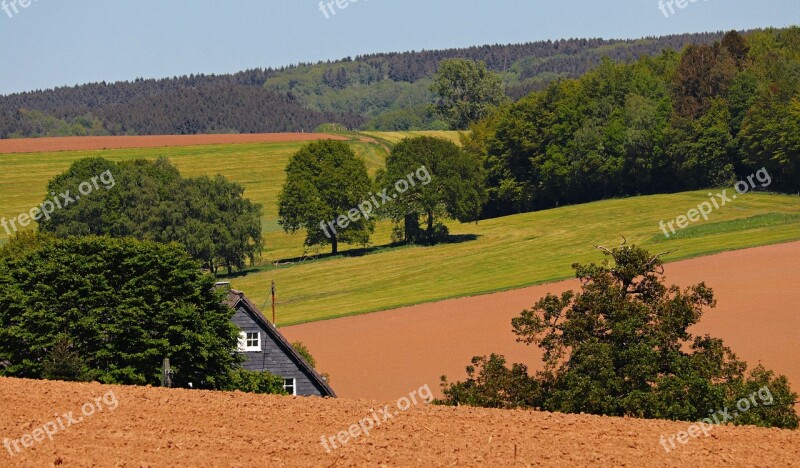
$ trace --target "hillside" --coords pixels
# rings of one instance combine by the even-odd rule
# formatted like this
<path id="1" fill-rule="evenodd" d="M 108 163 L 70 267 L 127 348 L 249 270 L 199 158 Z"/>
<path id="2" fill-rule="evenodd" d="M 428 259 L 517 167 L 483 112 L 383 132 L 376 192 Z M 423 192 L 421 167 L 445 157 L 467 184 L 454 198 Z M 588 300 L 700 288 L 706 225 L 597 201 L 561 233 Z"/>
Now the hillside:
<path id="1" fill-rule="evenodd" d="M 156 466 L 356 466 L 371 465 L 394 466 L 642 466 L 719 466 L 791 466 L 800 458 L 800 433 L 794 431 L 748 427 L 713 427 L 707 437 L 701 434 L 667 453 L 660 443 L 661 437 L 668 438 L 688 429 L 690 423 L 523 411 L 510 411 L 413 405 L 405 411 L 398 411 L 396 402 L 329 400 L 155 388 L 110 386 L 23 380 L 1 378 L 0 395 L 6 406 L 0 417 L 0 432 L 11 439 L 18 439 L 53 421 L 55 415 L 71 412 L 83 419 L 26 449 L 11 456 L 7 448 L 0 456 L 1 463 L 10 466 Z M 344 446 L 327 453 L 320 439 L 344 431 L 375 412 L 381 420 L 385 404 L 391 416 L 367 435 L 360 434 Z M 91 416 L 81 416 L 81 408 L 88 403 Z M 96 411 L 96 397 L 103 403 L 102 411 Z"/>
<path id="2" fill-rule="evenodd" d="M 263 227 L 266 248 L 260 265 L 230 279 L 235 287 L 246 292 L 258 304 L 264 303 L 271 280 L 277 281 L 279 293 L 279 324 L 287 325 L 443 299 L 510 289 L 571 277 L 571 263 L 594 258 L 592 244 L 616 245 L 621 234 L 639 245 L 662 250 L 678 249 L 670 261 L 723 251 L 800 239 L 800 200 L 796 196 L 752 193 L 713 213 L 708 222 L 699 222 L 667 241 L 659 229 L 660 220 L 671 220 L 707 199 L 708 190 L 603 201 L 481 221 L 477 224 L 449 223 L 453 242 L 431 247 L 390 247 L 391 223 L 379 222 L 368 256 L 354 246 L 343 257 L 301 262 L 297 260 L 304 252 L 304 234 L 286 235 L 277 223 L 277 198 L 285 176 L 284 169 L 291 155 L 303 145 L 302 141 L 161 148 L 17 154 L 0 155 L 0 205 L 5 210 L 0 216 L 10 217 L 42 202 L 47 181 L 75 161 L 88 156 L 101 156 L 117 161 L 165 156 L 186 176 L 221 174 L 245 186 L 245 196 L 264 206 Z M 352 140 L 348 143 L 366 160 L 371 174 L 384 165 L 385 151 L 379 143 Z M 392 142 L 405 134 L 370 133 L 370 137 Z M 0 229 L 0 243 L 8 236 Z M 324 254 L 328 249 L 307 252 Z"/>
<path id="3" fill-rule="evenodd" d="M 442 129 L 426 113 L 424 107 L 433 100 L 427 86 L 441 59 L 459 57 L 485 61 L 491 70 L 502 73 L 510 96 L 517 99 L 559 77 L 577 77 L 597 65 L 603 57 L 623 61 L 660 53 L 664 49 L 680 50 L 688 44 L 708 44 L 720 38 L 720 33 L 699 33 L 629 40 L 575 39 L 504 45 L 488 45 L 459 49 L 377 54 L 314 64 L 300 64 L 278 69 L 254 69 L 227 75 L 196 75 L 159 79 L 139 79 L 130 82 L 96 83 L 0 96 L 0 138 L 81 135 L 233 133 L 251 133 L 309 131 L 326 122 L 338 122 L 350 128 L 365 126 L 385 130 L 405 130 L 412 126 Z"/>

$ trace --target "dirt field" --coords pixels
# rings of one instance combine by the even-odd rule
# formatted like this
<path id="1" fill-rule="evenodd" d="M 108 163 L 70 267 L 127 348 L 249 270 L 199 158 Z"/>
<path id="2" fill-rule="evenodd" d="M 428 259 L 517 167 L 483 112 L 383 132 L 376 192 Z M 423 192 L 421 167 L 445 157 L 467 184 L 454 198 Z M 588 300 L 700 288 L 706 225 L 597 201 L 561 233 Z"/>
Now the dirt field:
<path id="1" fill-rule="evenodd" d="M 66 151 L 84 151 L 113 149 L 208 145 L 244 143 L 279 142 L 313 141 L 323 139 L 345 140 L 345 137 L 327 134 L 303 133 L 273 133 L 269 134 L 223 134 L 201 135 L 125 136 L 79 137 L 39 138 L 23 139 L 0 139 L 0 154 Z"/>
<path id="2" fill-rule="evenodd" d="M 688 430 L 688 423 L 546 413 L 412 405 L 407 411 L 398 410 L 397 403 L 268 396 L 137 387 L 126 387 L 8 379 L 0 379 L 0 399 L 4 404 L 0 417 L 0 437 L 8 440 L 0 455 L 0 466 L 118 466 L 123 467 L 180 466 L 532 466 L 790 466 L 800 461 L 800 432 L 749 427 L 716 427 L 681 446 L 672 449 L 666 438 Z M 368 435 L 354 429 L 355 437 L 327 452 L 320 442 L 323 436 L 332 437 L 374 414 L 382 424 L 371 429 Z M 660 443 L 662 434 L 670 453 Z M 387 403 L 389 418 L 381 410 Z"/>
<path id="3" fill-rule="evenodd" d="M 538 348 L 517 344 L 511 330 L 510 320 L 547 293 L 560 293 L 568 289 L 579 289 L 575 280 L 476 297 L 470 297 L 280 329 L 292 341 L 302 341 L 310 348 L 320 370 L 330 374 L 332 386 L 340 397 L 355 398 L 394 399 L 426 383 L 439 394 L 439 377 L 445 373 L 451 380 L 463 378 L 464 370 L 472 356 L 497 353 L 506 355 L 510 362 L 523 362 L 535 369 L 541 365 Z M 761 362 L 768 368 L 788 376 L 794 390 L 800 392 L 800 315 L 797 308 L 800 300 L 800 242 L 730 252 L 666 265 L 667 282 L 686 286 L 704 281 L 714 290 L 718 305 L 706 314 L 693 332 L 719 337 L 751 366 Z"/>

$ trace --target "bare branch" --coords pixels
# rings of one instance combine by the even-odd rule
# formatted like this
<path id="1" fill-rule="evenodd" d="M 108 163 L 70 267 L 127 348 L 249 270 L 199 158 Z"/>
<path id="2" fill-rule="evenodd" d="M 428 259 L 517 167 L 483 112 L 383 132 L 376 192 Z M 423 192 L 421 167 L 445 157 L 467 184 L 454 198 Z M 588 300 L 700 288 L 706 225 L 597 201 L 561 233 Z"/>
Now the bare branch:
<path id="1" fill-rule="evenodd" d="M 675 250 L 660 253 L 654 256 L 650 259 L 647 264 L 647 268 L 650 268 L 655 261 L 661 256 L 664 255 L 668 255 L 673 253 L 677 251 L 677 249 Z"/>
<path id="2" fill-rule="evenodd" d="M 594 247 L 597 249 L 602 250 L 609 254 L 609 255 L 613 255 L 613 253 L 607 248 L 603 246 L 595 245 Z"/>
<path id="3" fill-rule="evenodd" d="M 622 241 L 621 246 L 624 246 L 627 242 L 627 241 L 624 235 L 621 235 L 621 236 L 623 240 L 623 243 Z"/>

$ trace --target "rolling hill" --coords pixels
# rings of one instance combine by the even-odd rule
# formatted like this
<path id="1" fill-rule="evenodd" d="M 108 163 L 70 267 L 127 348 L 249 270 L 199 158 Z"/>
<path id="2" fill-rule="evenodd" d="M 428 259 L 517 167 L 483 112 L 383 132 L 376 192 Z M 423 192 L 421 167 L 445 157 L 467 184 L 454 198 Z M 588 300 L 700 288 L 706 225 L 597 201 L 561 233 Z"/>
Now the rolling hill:
<path id="1" fill-rule="evenodd" d="M 266 247 L 261 264 L 229 279 L 237 289 L 243 290 L 258 304 L 265 302 L 271 280 L 278 284 L 279 325 L 295 324 L 444 299 L 510 289 L 570 277 L 572 262 L 594 259 L 594 244 L 616 245 L 623 234 L 632 242 L 660 251 L 679 249 L 668 259 L 675 260 L 728 250 L 800 240 L 800 200 L 797 196 L 751 193 L 714 212 L 708 222 L 697 223 L 667 241 L 659 229 L 660 220 L 670 221 L 708 199 L 708 190 L 675 194 L 616 199 L 482 221 L 478 224 L 448 223 L 453 237 L 451 242 L 433 247 L 389 245 L 391 224 L 381 221 L 372 240 L 374 246 L 366 250 L 346 249 L 342 257 L 301 261 L 304 234 L 285 235 L 277 223 L 277 200 L 285 175 L 283 170 L 289 158 L 304 143 L 290 142 L 203 146 L 0 155 L 0 216 L 11 217 L 41 203 L 48 180 L 79 158 L 99 155 L 114 160 L 167 157 L 187 176 L 221 174 L 244 185 L 248 197 L 264 206 L 263 228 Z M 368 138 L 393 141 L 406 134 L 373 133 L 350 142 L 356 152 L 366 159 L 371 174 L 381 167 L 386 154 L 385 146 Z M 0 239 L 8 237 L 1 230 Z"/>
<path id="2" fill-rule="evenodd" d="M 558 78 L 579 76 L 599 64 L 604 56 L 616 61 L 632 60 L 642 55 L 656 55 L 665 49 L 680 50 L 688 44 L 709 44 L 723 36 L 719 33 L 698 33 L 644 38 L 635 40 L 572 39 L 504 45 L 497 44 L 455 49 L 373 54 L 313 64 L 303 63 L 277 69 L 253 69 L 226 75 L 198 75 L 108 83 L 104 82 L 0 96 L 0 138 L 84 135 L 135 135 L 309 131 L 326 122 L 336 122 L 351 128 L 373 128 L 383 130 L 404 130 L 412 127 L 442 129 L 442 123 L 426 113 L 425 107 L 434 100 L 428 86 L 441 60 L 456 57 L 484 61 L 491 70 L 501 73 L 509 96 L 518 99 Z"/>

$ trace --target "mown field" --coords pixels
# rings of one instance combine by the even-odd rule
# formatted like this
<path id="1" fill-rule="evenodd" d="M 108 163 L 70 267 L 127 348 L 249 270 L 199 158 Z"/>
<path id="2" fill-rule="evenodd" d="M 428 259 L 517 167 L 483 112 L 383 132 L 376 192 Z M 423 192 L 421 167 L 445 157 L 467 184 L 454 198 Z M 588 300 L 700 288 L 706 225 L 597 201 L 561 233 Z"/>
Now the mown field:
<path id="1" fill-rule="evenodd" d="M 247 293 L 258 305 L 266 301 L 271 280 L 277 282 L 280 326 L 373 311 L 441 299 L 508 289 L 570 277 L 572 263 L 602 260 L 593 244 L 616 245 L 623 234 L 630 241 L 659 251 L 679 249 L 666 259 L 675 260 L 727 250 L 800 240 L 800 197 L 768 194 L 747 194 L 714 212 L 708 222 L 699 222 L 668 241 L 659 231 L 659 220 L 670 221 L 709 198 L 706 191 L 605 201 L 484 221 L 477 224 L 448 223 L 454 242 L 433 247 L 414 246 L 390 247 L 390 223 L 380 222 L 370 250 L 345 250 L 343 257 L 301 261 L 293 260 L 303 255 L 303 234 L 285 235 L 277 223 L 277 197 L 285 177 L 284 168 L 290 157 L 303 143 L 260 143 L 210 146 L 0 155 L 0 217 L 13 217 L 42 202 L 47 181 L 79 158 L 98 155 L 115 160 L 167 157 L 187 176 L 219 173 L 244 185 L 246 196 L 263 205 L 265 249 L 260 265 L 230 279 L 234 287 Z M 372 174 L 383 164 L 384 146 L 362 141 L 351 141 L 354 150 L 365 159 Z M 395 141 L 405 134 L 368 134 L 385 141 Z M 0 242 L 4 242 L 7 234 L 0 229 Z M 328 253 L 327 247 L 310 253 Z"/>

